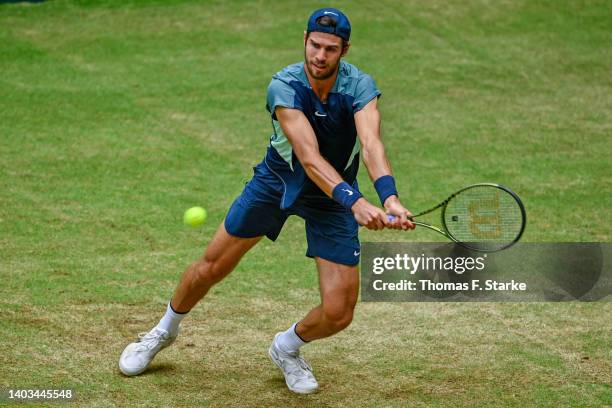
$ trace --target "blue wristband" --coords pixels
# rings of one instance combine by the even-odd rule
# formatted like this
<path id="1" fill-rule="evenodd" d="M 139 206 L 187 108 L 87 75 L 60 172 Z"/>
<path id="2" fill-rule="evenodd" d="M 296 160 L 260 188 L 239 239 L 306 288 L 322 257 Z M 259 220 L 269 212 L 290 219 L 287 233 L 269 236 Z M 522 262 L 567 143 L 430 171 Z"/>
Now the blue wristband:
<path id="1" fill-rule="evenodd" d="M 357 190 L 352 187 L 346 182 L 341 182 L 333 188 L 332 195 L 333 199 L 350 211 L 352 207 L 357 200 L 362 197 L 361 193 Z"/>
<path id="2" fill-rule="evenodd" d="M 374 182 L 374 186 L 377 192 L 382 205 L 384 205 L 385 201 L 389 196 L 394 195 L 398 196 L 398 192 L 395 185 L 395 181 L 392 175 L 386 175 L 380 177 Z"/>

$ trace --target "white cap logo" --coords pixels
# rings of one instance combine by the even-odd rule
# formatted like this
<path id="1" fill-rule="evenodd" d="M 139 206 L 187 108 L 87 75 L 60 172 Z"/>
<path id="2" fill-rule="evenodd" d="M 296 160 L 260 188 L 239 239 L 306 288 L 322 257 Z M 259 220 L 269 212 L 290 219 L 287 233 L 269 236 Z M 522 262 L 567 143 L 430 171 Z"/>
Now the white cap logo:
<path id="1" fill-rule="evenodd" d="M 326 14 L 331 14 L 337 16 L 338 16 L 338 14 L 334 12 L 328 11 L 324 11 L 323 14 L 328 15 Z"/>

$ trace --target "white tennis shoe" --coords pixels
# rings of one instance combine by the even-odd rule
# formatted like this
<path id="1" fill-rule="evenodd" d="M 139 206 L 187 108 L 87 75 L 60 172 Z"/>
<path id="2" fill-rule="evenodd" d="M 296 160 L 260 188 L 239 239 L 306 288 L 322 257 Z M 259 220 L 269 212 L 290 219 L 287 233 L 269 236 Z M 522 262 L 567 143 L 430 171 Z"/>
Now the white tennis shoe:
<path id="1" fill-rule="evenodd" d="M 276 346 L 276 340 L 281 333 L 277 333 L 268 351 L 271 359 L 280 369 L 284 374 L 287 386 L 293 392 L 301 394 L 309 394 L 315 392 L 318 388 L 318 384 L 313 374 L 312 369 L 308 363 L 300 356 L 299 351 L 295 354 L 290 354 L 283 351 Z"/>
<path id="2" fill-rule="evenodd" d="M 172 338 L 166 330 L 155 328 L 148 332 L 138 334 L 138 341 L 130 344 L 125 348 L 119 359 L 119 367 L 122 373 L 128 376 L 133 376 L 138 375 L 145 371 L 155 356 L 158 352 L 172 344 L 178 335 L 178 331 Z"/>

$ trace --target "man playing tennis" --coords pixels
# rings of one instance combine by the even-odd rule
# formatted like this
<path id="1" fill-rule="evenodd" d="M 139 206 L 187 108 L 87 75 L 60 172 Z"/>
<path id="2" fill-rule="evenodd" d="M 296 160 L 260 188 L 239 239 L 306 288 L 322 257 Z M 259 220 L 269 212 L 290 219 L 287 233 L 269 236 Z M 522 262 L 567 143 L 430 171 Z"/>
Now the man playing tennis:
<path id="1" fill-rule="evenodd" d="M 232 271 L 245 253 L 265 236 L 275 241 L 289 215 L 298 215 L 305 220 L 308 247 L 306 255 L 314 259 L 319 273 L 321 303 L 286 331 L 277 333 L 269 349 L 270 358 L 283 371 L 288 388 L 297 393 L 310 393 L 316 391 L 318 385 L 311 368 L 300 355 L 300 347 L 312 341 L 331 336 L 350 325 L 358 296 L 359 280 L 358 265 L 360 252 L 358 224 L 375 231 L 386 227 L 405 230 L 415 228 L 408 218 L 411 214 L 400 202 L 380 135 L 380 117 L 377 108 L 378 91 L 372 78 L 340 59 L 348 52 L 351 29 L 348 18 L 336 8 L 316 10 L 309 19 L 305 35 L 305 61 L 287 67 L 275 74 L 268 88 L 267 108 L 271 116 L 274 133 L 263 161 L 254 168 L 254 176 L 231 206 L 224 222 L 218 229 L 201 259 L 187 268 L 168 306 L 165 314 L 156 327 L 126 347 L 119 360 L 120 369 L 126 375 L 137 375 L 146 370 L 156 354 L 175 340 L 179 331 L 179 323 L 210 289 Z M 356 181 L 360 152 L 385 210 L 371 204 L 360 194 Z M 387 214 L 397 216 L 393 222 L 389 221 Z"/>

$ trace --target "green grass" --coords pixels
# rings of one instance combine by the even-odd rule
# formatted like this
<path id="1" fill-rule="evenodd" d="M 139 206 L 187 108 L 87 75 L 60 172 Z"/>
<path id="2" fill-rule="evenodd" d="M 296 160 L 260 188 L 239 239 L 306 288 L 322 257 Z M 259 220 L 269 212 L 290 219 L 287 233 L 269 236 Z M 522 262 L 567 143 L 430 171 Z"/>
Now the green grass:
<path id="1" fill-rule="evenodd" d="M 343 333 L 304 349 L 321 382 L 321 392 L 309 398 L 290 394 L 264 354 L 273 334 L 303 316 L 319 299 L 313 263 L 305 258 L 303 222 L 290 219 L 277 243 L 263 242 L 192 312 L 175 347 L 161 354 L 147 374 L 136 378 L 121 377 L 115 364 L 122 349 L 138 332 L 149 328 L 158 318 L 185 266 L 198 257 L 265 150 L 271 129 L 264 107 L 266 87 L 273 72 L 302 58 L 301 37 L 308 13 L 324 3 L 281 2 L 133 1 L 52 1 L 40 4 L 0 4 L 0 333 L 0 387 L 76 387 L 79 406 L 423 406 L 612 406 L 610 303 L 532 304 L 475 303 L 471 304 L 359 304 L 354 323 Z M 524 241 L 609 241 L 612 174 L 609 158 L 612 145 L 612 5 L 606 1 L 480 1 L 468 2 L 337 2 L 350 17 L 354 31 L 348 60 L 373 76 L 382 90 L 383 135 L 404 201 L 413 210 L 427 208 L 459 187 L 484 180 L 510 185 L 525 201 L 529 219 Z M 432 231 L 408 233 L 361 231 L 361 241 L 440 240 Z M 207 207 L 210 221 L 200 230 L 189 230 L 180 223 L 183 210 L 196 204 Z M 359 183 L 368 197 L 376 197 L 362 170 Z"/>

